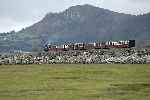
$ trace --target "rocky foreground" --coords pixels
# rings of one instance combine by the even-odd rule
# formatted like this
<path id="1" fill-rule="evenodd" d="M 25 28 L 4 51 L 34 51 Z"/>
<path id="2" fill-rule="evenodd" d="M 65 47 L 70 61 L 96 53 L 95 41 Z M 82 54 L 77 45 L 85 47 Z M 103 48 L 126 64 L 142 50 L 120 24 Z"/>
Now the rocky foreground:
<path id="1" fill-rule="evenodd" d="M 26 64 L 150 64 L 150 49 L 146 48 L 142 49 L 137 49 L 134 48 L 130 49 L 103 49 L 99 50 L 81 51 L 66 51 L 60 52 L 38 53 L 24 53 L 6 54 L 0 54 L 0 65 L 5 64 Z"/>

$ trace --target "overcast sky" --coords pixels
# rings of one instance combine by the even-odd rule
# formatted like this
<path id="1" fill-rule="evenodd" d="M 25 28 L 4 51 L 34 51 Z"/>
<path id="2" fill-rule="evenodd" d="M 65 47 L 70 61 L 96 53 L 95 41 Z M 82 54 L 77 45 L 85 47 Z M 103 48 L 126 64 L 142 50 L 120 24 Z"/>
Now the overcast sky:
<path id="1" fill-rule="evenodd" d="M 37 22 L 43 18 L 46 13 L 51 12 L 57 12 L 62 11 L 66 9 L 71 6 L 76 5 L 88 4 L 95 5 L 95 6 L 103 8 L 108 9 L 119 12 L 134 14 L 146 13 L 150 12 L 150 0 L 0 0 L 0 32 L 7 32 L 11 30 L 15 30 L 17 31 L 23 28 L 33 24 L 33 23 Z"/>

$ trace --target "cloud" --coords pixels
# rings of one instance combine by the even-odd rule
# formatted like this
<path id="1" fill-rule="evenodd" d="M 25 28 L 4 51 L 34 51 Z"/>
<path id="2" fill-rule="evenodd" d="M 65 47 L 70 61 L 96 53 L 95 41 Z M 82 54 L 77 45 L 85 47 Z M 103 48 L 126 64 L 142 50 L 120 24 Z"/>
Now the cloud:
<path id="1" fill-rule="evenodd" d="M 1 30 L 0 31 L 5 32 L 9 32 L 7 31 L 14 30 L 19 31 L 20 30 L 24 27 L 26 27 L 33 24 L 32 20 L 30 23 L 29 21 L 23 22 L 19 22 L 12 19 L 8 17 L 2 18 L 4 17 L 0 17 L 0 28 Z"/>
<path id="2" fill-rule="evenodd" d="M 31 23 L 33 24 L 34 23 L 42 19 L 46 13 L 50 11 L 54 11 L 54 12 L 58 10 L 59 9 L 59 5 L 58 7 L 55 7 L 56 3 L 59 3 L 54 1 L 48 0 L 0 0 L 0 32 L 9 31 L 13 29 L 17 30 L 22 29 L 19 27 L 25 27 Z M 60 4 L 62 4 L 61 1 Z"/>
<path id="3" fill-rule="evenodd" d="M 114 11 L 125 13 L 132 14 L 141 14 L 150 12 L 150 1 L 148 0 L 102 0 L 102 2 L 101 6 L 104 8 L 110 9 Z"/>
<path id="4" fill-rule="evenodd" d="M 150 3 L 150 0 L 129 0 L 128 1 L 136 2 L 139 3 L 137 2 L 144 3 Z"/>

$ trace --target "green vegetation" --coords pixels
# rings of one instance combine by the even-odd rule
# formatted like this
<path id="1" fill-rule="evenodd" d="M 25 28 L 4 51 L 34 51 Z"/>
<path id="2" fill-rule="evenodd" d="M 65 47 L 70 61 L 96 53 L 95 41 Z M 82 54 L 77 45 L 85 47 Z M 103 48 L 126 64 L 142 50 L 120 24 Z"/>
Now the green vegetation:
<path id="1" fill-rule="evenodd" d="M 0 100 L 150 100 L 150 65 L 95 65 L 67 65 L 63 64 L 59 65 L 55 64 L 57 65 L 14 65 L 0 66 Z"/>

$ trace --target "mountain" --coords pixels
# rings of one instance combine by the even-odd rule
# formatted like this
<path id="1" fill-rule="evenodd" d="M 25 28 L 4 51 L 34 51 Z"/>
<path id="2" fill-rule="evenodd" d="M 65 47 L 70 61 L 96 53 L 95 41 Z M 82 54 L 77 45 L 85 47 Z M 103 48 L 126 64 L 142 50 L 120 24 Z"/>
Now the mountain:
<path id="1" fill-rule="evenodd" d="M 117 40 L 125 40 L 134 39 L 138 41 L 145 40 L 149 40 L 150 38 L 150 13 L 142 15 L 134 15 L 119 13 L 108 10 L 101 8 L 96 7 L 89 5 L 76 5 L 78 6 L 73 6 L 60 13 L 48 13 L 42 20 L 37 23 L 33 24 L 33 25 L 21 30 L 21 31 L 17 32 L 12 35 L 14 37 L 13 39 L 9 37 L 7 41 L 1 39 L 0 46 L 0 50 L 4 49 L 7 51 L 17 49 L 17 50 L 21 49 L 22 50 L 29 51 L 34 49 L 38 49 L 43 47 L 43 45 L 49 42 L 75 42 L 75 41 L 79 42 L 84 41 L 84 42 L 93 41 Z"/>

